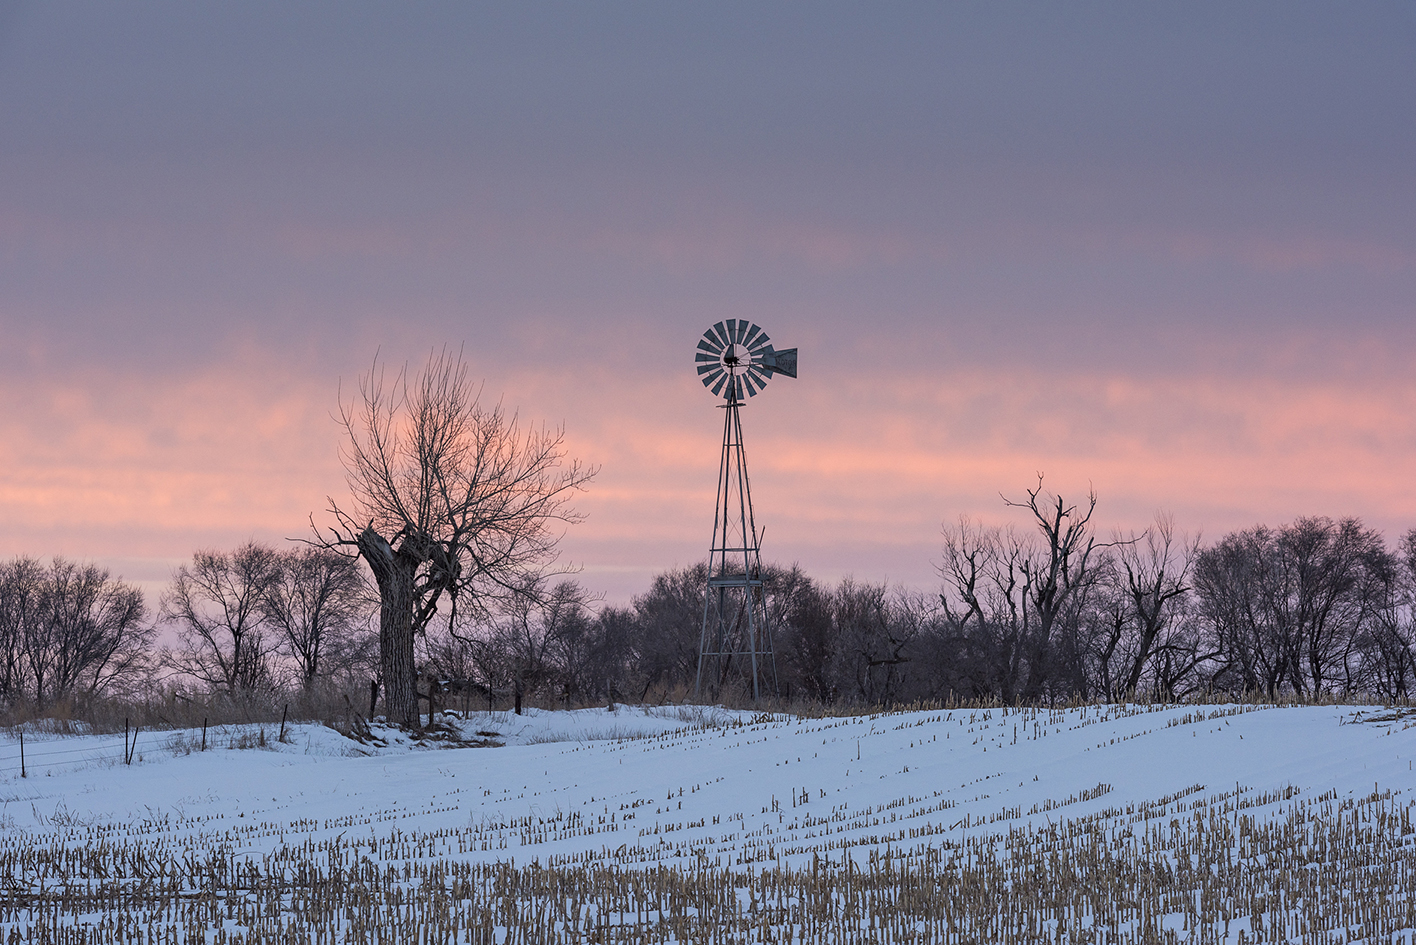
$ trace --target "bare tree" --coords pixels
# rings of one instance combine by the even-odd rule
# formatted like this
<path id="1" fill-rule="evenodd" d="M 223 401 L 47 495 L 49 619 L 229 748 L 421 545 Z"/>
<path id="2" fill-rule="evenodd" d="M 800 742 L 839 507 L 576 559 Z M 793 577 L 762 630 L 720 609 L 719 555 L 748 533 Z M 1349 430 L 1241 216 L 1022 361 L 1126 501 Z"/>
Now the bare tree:
<path id="1" fill-rule="evenodd" d="M 1379 642 L 1390 649 L 1399 641 L 1370 634 L 1381 622 L 1391 605 L 1398 564 L 1378 534 L 1355 519 L 1336 520 L 1303 517 L 1277 530 L 1261 526 L 1231 534 L 1200 554 L 1194 576 L 1202 613 L 1212 628 L 1227 668 L 1220 681 L 1227 675 L 1239 687 L 1264 691 L 1273 697 L 1286 688 L 1300 697 L 1318 696 L 1336 689 L 1353 689 L 1363 664 L 1362 647 Z M 1391 658 L 1401 656 L 1392 648 Z"/>
<path id="2" fill-rule="evenodd" d="M 632 608 L 602 607 L 594 619 L 592 645 L 581 670 L 578 674 L 582 687 L 580 695 L 605 695 L 612 703 L 623 698 L 626 693 L 639 691 L 634 682 L 639 679 L 639 669 L 635 662 L 636 624 Z"/>
<path id="3" fill-rule="evenodd" d="M 51 675 L 55 664 L 60 656 L 58 639 L 60 628 L 53 618 L 54 605 L 52 584 L 49 571 L 46 567 L 41 573 L 35 610 L 25 623 L 22 647 L 25 667 L 32 697 L 37 708 L 43 708 L 46 693 L 50 687 Z"/>
<path id="4" fill-rule="evenodd" d="M 497 623 L 493 638 L 511 667 L 515 712 L 521 714 L 523 695 L 533 691 L 543 690 L 556 682 L 576 684 L 577 669 L 569 663 L 571 658 L 578 655 L 593 623 L 587 608 L 591 596 L 574 581 L 559 581 L 548 591 L 534 585 L 526 588 L 509 600 L 503 616 Z"/>
<path id="5" fill-rule="evenodd" d="M 1044 542 L 1040 555 L 1023 557 L 1021 569 L 1027 584 L 1027 597 L 1037 620 L 1026 642 L 1027 676 L 1020 695 L 1025 701 L 1041 698 L 1047 679 L 1054 632 L 1067 610 L 1094 579 L 1092 554 L 1098 548 L 1089 526 L 1097 501 L 1096 492 L 1089 492 L 1085 510 L 1079 505 L 1068 505 L 1061 496 L 1044 493 L 1040 475 L 1037 488 L 1026 490 L 1027 499 L 1020 501 L 1004 500 L 1006 505 L 1029 510 Z"/>
<path id="6" fill-rule="evenodd" d="M 27 674 L 25 663 L 26 642 L 32 635 L 32 625 L 39 617 L 46 569 L 38 560 L 28 557 L 19 557 L 0 565 L 0 698 L 12 702 L 22 697 Z"/>
<path id="7" fill-rule="evenodd" d="M 1135 634 L 1126 654 L 1126 667 L 1113 696 L 1126 696 L 1137 692 L 1149 662 L 1159 654 L 1169 652 L 1173 658 L 1181 644 L 1168 642 L 1166 636 L 1186 595 L 1190 592 L 1190 573 L 1198 552 L 1199 539 L 1176 535 L 1172 516 L 1158 512 L 1153 525 L 1142 536 L 1115 537 L 1114 576 L 1121 594 L 1129 605 L 1129 616 L 1134 622 Z"/>
<path id="8" fill-rule="evenodd" d="M 1400 539 L 1394 553 L 1388 553 L 1384 566 L 1370 568 L 1368 596 L 1377 602 L 1360 634 L 1357 663 L 1360 684 L 1370 693 L 1394 700 L 1408 700 L 1416 689 L 1416 528 L 1412 528 Z"/>
<path id="9" fill-rule="evenodd" d="M 671 569 L 655 576 L 648 591 L 634 598 L 633 605 L 638 632 L 634 651 L 641 678 L 641 688 L 636 697 L 642 701 L 656 685 L 667 691 L 677 686 L 692 686 L 697 670 L 708 576 L 706 561 L 686 567 Z"/>
<path id="10" fill-rule="evenodd" d="M 309 690 L 319 676 L 341 668 L 360 650 L 356 636 L 366 620 L 367 595 L 364 581 L 355 560 L 324 548 L 307 546 L 279 554 L 262 602 L 262 612 L 267 622 L 281 637 L 280 648 L 290 659 L 294 673 L 303 689 Z"/>
<path id="11" fill-rule="evenodd" d="M 473 656 L 473 640 L 455 637 L 443 628 L 430 628 L 421 641 L 424 655 L 422 661 L 430 672 L 443 680 L 459 684 L 472 682 L 485 683 Z"/>
<path id="12" fill-rule="evenodd" d="M 1031 581 L 1036 569 L 1029 565 L 1035 550 L 1011 529 L 985 528 L 965 517 L 944 531 L 944 558 L 939 570 L 945 583 L 940 598 L 943 614 L 957 640 L 953 654 L 962 665 L 958 680 L 973 697 L 998 697 L 1009 703 L 1017 700 L 1027 666 L 1026 652 L 1036 621 L 1031 604 Z"/>
<path id="13" fill-rule="evenodd" d="M 28 695 L 40 709 L 62 698 L 97 693 L 135 676 L 146 665 L 147 647 L 155 630 L 146 621 L 146 609 L 140 589 L 111 578 L 108 570 L 55 557 L 49 566 L 24 556 L 0 565 L 0 697 L 10 702 Z"/>
<path id="14" fill-rule="evenodd" d="M 265 610 L 269 588 L 279 566 L 274 549 L 251 541 L 231 553 L 200 551 L 194 554 L 192 564 L 179 566 L 161 603 L 161 617 L 177 623 L 184 647 L 174 655 L 173 668 L 215 688 L 232 693 L 263 687 L 272 683 L 269 662 L 272 646 L 266 637 Z"/>
<path id="15" fill-rule="evenodd" d="M 1269 550 L 1274 541 L 1272 530 L 1262 526 L 1226 535 L 1219 543 L 1201 552 L 1196 563 L 1195 582 L 1200 614 L 1207 624 L 1224 664 L 1214 679 L 1220 687 L 1243 692 L 1264 692 L 1271 697 L 1277 694 L 1286 670 L 1286 649 L 1263 601 L 1268 593 L 1265 589 L 1274 580 L 1269 574 L 1272 564 Z"/>
<path id="16" fill-rule="evenodd" d="M 579 521 L 568 500 L 589 481 L 594 471 L 566 458 L 561 429 L 523 429 L 499 407 L 483 408 L 461 355 L 444 350 L 432 355 L 420 375 L 410 380 L 405 366 L 389 384 L 378 360 L 359 384 L 359 397 L 339 409 L 346 438 L 342 454 L 353 503 L 344 507 L 330 499 L 330 510 L 337 522 L 320 544 L 364 559 L 374 576 L 380 595 L 380 658 L 388 717 L 404 725 L 419 724 L 414 643 L 446 597 L 451 608 L 480 608 L 511 597 L 550 567 L 560 535 L 556 525 Z"/>
<path id="17" fill-rule="evenodd" d="M 839 688 L 832 671 L 837 655 L 837 629 L 832 617 L 831 594 L 821 589 L 795 564 L 790 569 L 767 568 L 765 581 L 771 580 L 778 572 L 768 599 L 768 625 L 774 628 L 776 649 L 779 654 L 779 668 L 791 690 L 800 691 L 810 698 L 829 705 L 839 696 Z"/>
<path id="18" fill-rule="evenodd" d="M 1380 602 L 1372 576 L 1396 568 L 1381 536 L 1354 518 L 1339 521 L 1318 517 L 1298 519 L 1280 533 L 1280 559 L 1286 573 L 1287 593 L 1282 601 L 1287 624 L 1292 628 L 1297 658 L 1292 661 L 1292 684 L 1299 695 L 1309 692 L 1315 696 L 1324 693 L 1338 677 L 1346 689 L 1350 678 L 1352 647 Z"/>
<path id="19" fill-rule="evenodd" d="M 31 666 L 45 668 L 33 674 L 37 706 L 83 692 L 93 694 L 130 675 L 142 665 L 153 630 L 146 622 L 147 611 L 140 589 L 111 578 L 108 571 L 92 564 L 83 565 L 55 557 L 47 574 L 40 618 L 31 625 L 43 629 L 31 649 Z"/>
<path id="20" fill-rule="evenodd" d="M 486 691 L 488 699 L 488 710 L 492 708 L 498 693 L 509 693 L 513 690 L 517 675 L 515 661 L 500 645 L 500 641 L 489 632 L 487 636 L 449 636 L 444 638 L 456 646 L 462 665 L 471 670 L 468 678 L 475 679 Z M 450 646 L 444 653 L 450 654 L 453 650 Z"/>
<path id="21" fill-rule="evenodd" d="M 1090 523 L 1098 498 L 1090 491 L 1085 505 L 1069 504 L 1060 496 L 1046 493 L 1041 476 L 1020 502 L 1003 498 L 1006 506 L 1028 510 L 1036 533 L 982 527 L 965 518 L 944 529 L 943 560 L 938 568 L 944 585 L 938 599 L 942 607 L 937 626 L 931 626 L 932 663 L 939 667 L 948 656 L 954 660 L 949 688 L 963 687 L 975 697 L 997 696 L 1006 702 L 1035 701 L 1061 693 L 1084 696 L 1095 682 L 1092 661 L 1100 646 L 1105 663 L 1104 629 L 1097 624 L 1104 602 L 1094 591 L 1107 569 L 1104 544 L 1096 543 Z"/>
<path id="22" fill-rule="evenodd" d="M 615 626 L 598 619 L 590 608 L 595 599 L 591 593 L 574 581 L 563 581 L 558 583 L 542 605 L 543 620 L 550 640 L 550 657 L 556 667 L 557 686 L 560 695 L 568 704 L 603 688 L 614 671 L 614 651 L 621 642 L 608 637 L 607 632 Z"/>
<path id="23" fill-rule="evenodd" d="M 1370 618 L 1361 629 L 1354 643 L 1356 655 L 1353 667 L 1356 683 L 1348 689 L 1361 688 L 1371 694 L 1390 700 L 1409 700 L 1416 677 L 1416 621 L 1413 617 L 1413 606 L 1416 600 L 1416 530 L 1411 530 L 1401 541 L 1397 554 L 1388 556 L 1387 567 L 1374 568 L 1369 580 L 1369 596 L 1375 601 Z"/>
<path id="24" fill-rule="evenodd" d="M 848 577 L 841 582 L 832 599 L 837 644 L 836 657 L 837 671 L 844 682 L 848 681 L 857 698 L 865 704 L 889 706 L 897 699 L 905 683 L 906 668 L 912 659 L 910 648 L 919 630 L 918 621 L 898 619 L 898 602 L 884 584 L 859 583 Z"/>

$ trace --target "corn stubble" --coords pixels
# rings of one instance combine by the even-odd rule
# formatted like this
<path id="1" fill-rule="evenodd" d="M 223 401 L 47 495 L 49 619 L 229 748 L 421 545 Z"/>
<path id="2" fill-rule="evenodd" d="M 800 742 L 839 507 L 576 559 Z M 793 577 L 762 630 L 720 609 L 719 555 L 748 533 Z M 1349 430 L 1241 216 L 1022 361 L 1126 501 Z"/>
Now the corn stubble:
<path id="1" fill-rule="evenodd" d="M 471 862 L 467 855 L 489 843 L 485 826 L 374 838 L 289 838 L 301 825 L 251 825 L 247 834 L 155 840 L 151 830 L 69 824 L 47 839 L 12 835 L 0 842 L 0 925 L 7 943 L 469 943 L 651 943 L 1218 942 L 1405 941 L 1416 924 L 1416 849 L 1410 804 L 1386 792 L 1339 800 L 1334 792 L 1305 800 L 1293 789 L 1261 795 L 1237 791 L 1201 797 L 1198 786 L 1167 799 L 1057 821 L 1044 828 L 1017 826 L 951 841 L 948 832 L 905 827 L 897 834 L 834 841 L 835 860 L 819 851 L 790 862 L 765 849 L 756 864 L 720 863 L 671 844 L 553 857 L 547 863 Z M 243 841 L 262 835 L 284 838 L 263 857 L 242 853 Z M 931 839 L 907 849 L 909 835 Z"/>

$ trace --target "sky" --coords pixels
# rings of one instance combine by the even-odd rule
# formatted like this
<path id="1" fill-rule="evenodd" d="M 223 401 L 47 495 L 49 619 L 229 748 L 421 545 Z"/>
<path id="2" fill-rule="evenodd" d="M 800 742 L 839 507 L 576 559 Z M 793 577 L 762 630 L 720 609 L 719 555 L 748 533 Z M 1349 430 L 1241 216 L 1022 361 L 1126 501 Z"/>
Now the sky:
<path id="1" fill-rule="evenodd" d="M 800 354 L 800 378 L 777 378 L 742 413 L 764 557 L 817 575 L 934 587 L 942 526 L 961 517 L 1025 525 L 1005 504 L 1038 481 L 1069 499 L 1096 490 L 1099 532 L 1142 530 L 1159 510 L 1205 538 L 1306 515 L 1355 516 L 1394 539 L 1416 524 L 1416 7 L 1410 3 L 714 4 L 0 3 L 0 556 L 60 554 L 100 563 L 156 592 L 194 550 L 303 537 L 346 492 L 334 414 L 375 358 L 416 367 L 441 346 L 461 347 L 484 394 L 528 423 L 563 426 L 568 453 L 600 469 L 560 547 L 589 589 L 624 604 L 659 571 L 704 559 L 710 538 L 722 416 L 691 370 L 696 339 L 717 320 L 745 317 Z"/>

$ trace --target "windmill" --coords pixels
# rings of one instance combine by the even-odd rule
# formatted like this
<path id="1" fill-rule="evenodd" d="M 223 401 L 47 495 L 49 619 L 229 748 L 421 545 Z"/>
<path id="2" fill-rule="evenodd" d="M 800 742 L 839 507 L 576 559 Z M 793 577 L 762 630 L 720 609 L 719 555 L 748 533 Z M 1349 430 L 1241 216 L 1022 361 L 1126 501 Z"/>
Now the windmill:
<path id="1" fill-rule="evenodd" d="M 776 350 L 760 327 L 745 320 L 728 319 L 705 331 L 696 348 L 696 369 L 705 387 L 725 400 L 723 441 L 695 693 L 702 691 L 706 668 L 715 691 L 734 671 L 751 675 L 754 702 L 759 699 L 764 683 L 775 695 L 777 679 L 771 631 L 766 622 L 760 551 L 760 534 L 755 525 L 740 416 L 742 402 L 760 392 L 774 374 L 797 377 L 797 349 Z"/>

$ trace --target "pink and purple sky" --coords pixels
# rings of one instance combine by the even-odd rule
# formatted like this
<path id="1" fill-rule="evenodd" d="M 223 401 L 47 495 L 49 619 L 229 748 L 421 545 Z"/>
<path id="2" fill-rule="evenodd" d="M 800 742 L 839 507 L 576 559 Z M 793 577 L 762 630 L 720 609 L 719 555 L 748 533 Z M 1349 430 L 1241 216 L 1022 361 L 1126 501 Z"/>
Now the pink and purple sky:
<path id="1" fill-rule="evenodd" d="M 1229 530 L 1307 515 L 1358 516 L 1395 539 L 1416 520 L 1416 6 L 1405 3 L 934 4 L 388 4 L 0 3 L 0 553 L 91 558 L 155 590 L 193 549 L 299 536 L 344 487 L 332 411 L 373 357 L 420 362 L 434 346 L 461 345 L 487 393 L 530 420 L 564 424 L 572 453 L 602 467 L 562 548 L 589 587 L 624 603 L 659 570 L 703 558 L 710 535 L 721 416 L 691 370 L 697 336 L 720 318 L 748 318 L 800 353 L 800 380 L 776 380 L 743 413 L 765 556 L 817 574 L 934 586 L 941 523 L 965 514 L 996 523 L 1038 473 L 1067 497 L 1096 488 L 1101 529 L 1142 529 L 1159 509 L 1212 540 Z"/>

